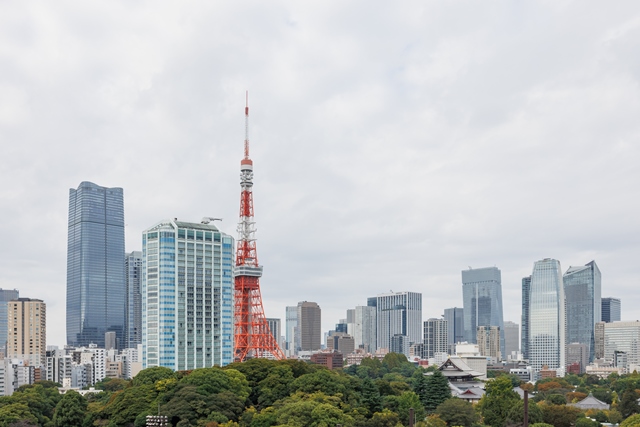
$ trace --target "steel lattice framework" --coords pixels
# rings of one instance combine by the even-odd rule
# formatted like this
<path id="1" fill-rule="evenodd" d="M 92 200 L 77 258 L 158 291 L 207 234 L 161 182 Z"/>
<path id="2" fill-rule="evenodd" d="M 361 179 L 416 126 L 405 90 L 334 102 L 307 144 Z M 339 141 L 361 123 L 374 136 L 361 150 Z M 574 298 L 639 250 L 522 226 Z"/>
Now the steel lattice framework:
<path id="1" fill-rule="evenodd" d="M 240 219 L 238 225 L 238 238 L 236 256 L 236 264 L 234 272 L 235 279 L 234 328 L 234 360 L 238 362 L 244 361 L 249 358 L 274 358 L 279 360 L 286 358 L 270 330 L 264 312 L 259 283 L 259 279 L 262 274 L 262 266 L 259 265 L 257 256 L 252 189 L 253 183 L 253 163 L 249 156 L 248 117 L 249 117 L 248 94 L 245 110 L 245 128 L 244 157 L 241 162 L 241 186 Z"/>

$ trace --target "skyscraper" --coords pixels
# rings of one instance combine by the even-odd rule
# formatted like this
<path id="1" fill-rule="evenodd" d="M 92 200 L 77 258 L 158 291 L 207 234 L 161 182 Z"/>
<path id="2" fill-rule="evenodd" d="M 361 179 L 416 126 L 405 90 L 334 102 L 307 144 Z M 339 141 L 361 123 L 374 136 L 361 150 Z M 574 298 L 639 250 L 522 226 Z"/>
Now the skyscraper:
<path id="1" fill-rule="evenodd" d="M 621 300 L 618 298 L 607 297 L 601 299 L 601 318 L 603 322 L 609 323 L 619 321 L 621 320 Z"/>
<path id="2" fill-rule="evenodd" d="M 321 349 L 321 309 L 317 303 L 304 301 L 298 303 L 297 309 L 298 311 L 298 336 L 299 340 L 298 349 L 301 351 L 313 351 Z"/>
<path id="3" fill-rule="evenodd" d="M 448 354 L 455 354 L 455 343 L 462 342 L 465 340 L 464 331 L 464 309 L 455 307 L 453 308 L 444 309 L 444 318 L 447 322 Z"/>
<path id="4" fill-rule="evenodd" d="M 357 306 L 355 309 L 354 331 L 349 333 L 354 337 L 355 348 L 362 348 L 369 352 L 374 352 L 377 348 L 377 342 L 376 331 L 377 327 L 376 314 L 376 307 L 370 306 Z"/>
<path id="5" fill-rule="evenodd" d="M 513 352 L 517 352 L 519 349 L 520 340 L 519 337 L 519 325 L 513 322 L 509 321 L 505 321 L 504 324 L 505 346 L 505 352 L 507 353 L 502 355 L 503 359 L 507 359 Z"/>
<path id="6" fill-rule="evenodd" d="M 529 359 L 529 316 L 530 302 L 529 300 L 530 296 L 531 276 L 522 278 L 522 316 L 521 320 L 522 324 L 521 337 L 521 350 L 524 359 Z"/>
<path id="7" fill-rule="evenodd" d="M 502 359 L 500 348 L 500 332 L 498 326 L 478 326 L 477 331 L 477 341 L 480 355 L 491 358 L 496 361 Z"/>
<path id="8" fill-rule="evenodd" d="M 501 352 L 504 353 L 504 333 L 501 280 L 501 271 L 496 267 L 486 267 L 488 268 L 471 269 L 462 271 L 464 318 L 464 325 L 466 340 L 470 343 L 476 343 L 477 326 L 498 326 L 500 331 Z"/>
<path id="9" fill-rule="evenodd" d="M 640 346 L 637 344 L 640 343 L 640 321 L 617 321 L 619 322 L 604 323 L 604 356 L 605 360 L 616 361 L 616 353 L 625 353 L 624 362 L 624 373 L 629 373 L 640 370 Z"/>
<path id="10" fill-rule="evenodd" d="M 19 299 L 19 294 L 18 290 L 0 289 L 0 350 L 4 356 L 6 353 L 7 335 L 8 329 L 8 301 Z"/>
<path id="11" fill-rule="evenodd" d="M 39 367 L 46 367 L 46 305 L 42 300 L 26 298 L 20 298 L 9 302 L 7 307 L 8 311 L 8 333 L 7 358 L 28 360 L 30 366 Z"/>
<path id="12" fill-rule="evenodd" d="M 142 263 L 142 251 L 135 251 L 125 255 L 125 284 L 126 290 L 125 313 L 126 317 L 125 340 L 123 348 L 134 348 L 141 343 L 142 333 L 141 306 L 142 302 L 141 297 Z"/>
<path id="13" fill-rule="evenodd" d="M 124 220 L 123 189 L 102 187 L 90 182 L 82 182 L 76 190 L 70 189 L 69 202 L 67 269 L 67 297 L 66 320 L 67 344 L 74 346 L 87 346 L 92 343 L 104 348 L 104 338 L 107 331 L 115 331 L 120 344 L 124 343 L 125 317 Z"/>
<path id="14" fill-rule="evenodd" d="M 297 341 L 296 336 L 298 316 L 297 311 L 297 306 L 288 306 L 285 308 L 286 312 L 285 325 L 286 329 L 285 336 L 286 342 L 287 356 L 291 356 L 296 354 L 296 345 Z"/>
<path id="15" fill-rule="evenodd" d="M 268 325 L 272 335 L 278 344 L 280 344 L 281 338 L 281 319 L 279 318 L 266 318 Z"/>
<path id="16" fill-rule="evenodd" d="M 591 261 L 584 266 L 578 267 L 569 267 L 563 277 L 565 299 L 567 343 L 577 343 L 586 345 L 589 363 L 594 360 L 594 324 L 601 321 L 601 274 L 595 262 Z"/>
<path id="17" fill-rule="evenodd" d="M 142 327 L 143 367 L 163 366 L 176 370 L 188 370 L 216 365 L 223 366 L 233 362 L 233 238 L 206 221 L 202 223 L 191 223 L 174 220 L 161 222 L 143 232 L 142 269 Z"/>
<path id="18" fill-rule="evenodd" d="M 414 292 L 391 292 L 393 293 L 377 295 L 376 299 L 377 313 L 377 344 L 378 348 L 391 349 L 391 338 L 397 335 L 402 335 L 408 338 L 404 340 L 395 339 L 403 345 L 407 343 L 407 348 L 410 343 L 422 343 L 422 294 Z"/>
<path id="19" fill-rule="evenodd" d="M 425 359 L 434 358 L 436 353 L 448 353 L 449 344 L 448 333 L 448 323 L 445 319 L 431 318 L 423 322 L 423 351 L 422 358 Z"/>
<path id="20" fill-rule="evenodd" d="M 531 279 L 529 298 L 530 303 L 529 312 L 529 360 L 536 377 L 545 364 L 549 369 L 556 370 L 559 376 L 564 376 L 565 370 L 565 302 L 560 262 L 549 258 L 535 262 Z"/>

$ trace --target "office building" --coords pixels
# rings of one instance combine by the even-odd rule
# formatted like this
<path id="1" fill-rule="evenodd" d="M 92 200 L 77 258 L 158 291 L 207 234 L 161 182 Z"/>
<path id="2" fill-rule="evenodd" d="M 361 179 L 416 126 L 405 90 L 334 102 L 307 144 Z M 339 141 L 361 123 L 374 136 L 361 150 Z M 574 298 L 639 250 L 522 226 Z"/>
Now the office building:
<path id="1" fill-rule="evenodd" d="M 335 332 L 327 337 L 327 350 L 333 350 L 339 352 L 343 355 L 346 355 L 354 352 L 355 348 L 355 343 L 353 337 L 343 332 Z"/>
<path id="2" fill-rule="evenodd" d="M 560 262 L 549 258 L 535 262 L 531 279 L 529 299 L 530 303 L 529 312 L 529 360 L 537 380 L 543 366 L 547 366 L 550 370 L 555 370 L 560 377 L 564 376 L 565 368 L 565 305 L 564 290 Z"/>
<path id="3" fill-rule="evenodd" d="M 498 361 L 502 359 L 502 356 L 500 350 L 500 331 L 498 326 L 478 326 L 477 331 L 477 338 L 476 338 L 480 355 Z"/>
<path id="4" fill-rule="evenodd" d="M 621 300 L 618 298 L 607 297 L 601 299 L 601 320 L 608 323 L 612 322 L 621 321 Z"/>
<path id="5" fill-rule="evenodd" d="M 281 319 L 279 318 L 266 318 L 267 323 L 273 337 L 276 342 L 280 345 L 281 339 Z"/>
<path id="6" fill-rule="evenodd" d="M 589 362 L 589 348 L 586 344 L 578 343 L 572 343 L 567 345 L 566 352 L 566 365 L 569 366 L 576 364 L 579 368 L 577 374 L 581 374 L 585 372 L 586 367 Z"/>
<path id="7" fill-rule="evenodd" d="M 408 354 L 409 343 L 422 343 L 422 294 L 414 292 L 393 292 L 386 294 L 381 294 L 376 297 L 377 335 L 377 345 L 379 349 L 384 348 L 391 350 L 391 338 L 397 335 L 405 336 L 408 341 L 406 346 L 407 352 L 403 354 Z"/>
<path id="8" fill-rule="evenodd" d="M 103 348 L 106 331 L 116 332 L 118 342 L 123 343 L 125 326 L 125 270 L 123 189 L 119 188 L 105 188 L 89 182 L 82 182 L 77 189 L 70 189 L 69 203 L 67 267 L 67 297 L 66 320 L 67 344 L 75 346 L 85 346 L 93 342 Z"/>
<path id="9" fill-rule="evenodd" d="M 357 306 L 354 311 L 354 315 L 353 332 L 349 332 L 354 338 L 354 343 L 356 348 L 361 348 L 368 352 L 374 352 L 377 348 L 377 311 L 375 306 Z"/>
<path id="10" fill-rule="evenodd" d="M 640 371 L 640 335 L 640 321 L 618 321 L 620 322 L 604 323 L 604 359 L 611 362 L 617 363 L 616 367 L 623 367 L 623 373 L 630 373 L 634 371 Z M 626 354 L 623 356 L 620 355 L 621 352 Z"/>
<path id="11" fill-rule="evenodd" d="M 520 343 L 519 329 L 519 325 L 511 321 L 504 321 L 505 350 L 506 354 L 501 355 L 503 359 L 507 359 L 509 357 L 513 354 L 518 352 Z"/>
<path id="12" fill-rule="evenodd" d="M 143 368 L 162 366 L 175 370 L 188 370 L 216 365 L 223 366 L 233 361 L 233 268 L 234 238 L 223 233 L 211 223 L 194 223 L 171 220 L 161 222 L 143 232 L 142 271 L 142 354 Z"/>
<path id="13" fill-rule="evenodd" d="M 3 356 L 7 354 L 6 351 L 7 338 L 8 326 L 8 302 L 12 300 L 17 300 L 19 297 L 19 291 L 15 289 L 11 290 L 7 289 L 0 289 L 0 350 Z"/>
<path id="14" fill-rule="evenodd" d="M 462 270 L 464 320 L 464 326 L 466 338 L 469 343 L 476 343 L 477 331 L 477 326 L 497 326 L 500 332 L 501 352 L 504 353 L 504 333 L 501 278 L 501 271 L 496 267 L 489 267 L 485 268 Z"/>
<path id="15" fill-rule="evenodd" d="M 390 347 L 389 352 L 403 354 L 407 357 L 411 356 L 409 351 L 410 347 L 410 339 L 405 335 L 400 334 L 396 334 L 391 337 L 390 342 Z"/>
<path id="16" fill-rule="evenodd" d="M 448 353 L 449 348 L 448 329 L 448 323 L 445 319 L 431 318 L 423 322 L 423 351 L 422 358 L 425 359 L 434 358 L 437 353 Z"/>
<path id="17" fill-rule="evenodd" d="M 448 308 L 444 310 L 444 319 L 447 323 L 448 353 L 451 354 L 455 354 L 455 345 L 456 343 L 465 341 L 464 330 L 464 309 L 455 307 L 453 308 Z"/>
<path id="18" fill-rule="evenodd" d="M 141 292 L 142 270 L 142 251 L 134 251 L 125 255 L 125 287 L 126 291 L 125 310 L 126 319 L 125 320 L 125 341 L 122 347 L 127 348 L 133 348 L 141 344 L 142 334 L 142 320 L 141 315 L 142 305 Z"/>
<path id="19" fill-rule="evenodd" d="M 286 345 L 287 355 L 289 357 L 296 354 L 296 344 L 298 341 L 296 337 L 297 329 L 298 313 L 297 306 L 288 306 L 284 309 L 286 310 L 285 325 L 286 329 L 285 334 Z"/>
<path id="20" fill-rule="evenodd" d="M 7 303 L 8 319 L 7 356 L 8 359 L 16 359 L 28 361 L 28 365 L 38 368 L 41 367 L 46 367 L 46 305 L 42 300 L 26 298 L 18 298 Z"/>
<path id="21" fill-rule="evenodd" d="M 524 359 L 529 359 L 529 315 L 530 301 L 529 303 L 531 280 L 531 276 L 522 278 L 522 306 L 521 329 L 521 351 Z"/>
<path id="22" fill-rule="evenodd" d="M 313 351 L 321 349 L 321 340 L 322 336 L 321 331 L 321 309 L 317 303 L 304 301 L 298 303 L 297 309 L 298 311 L 298 339 L 299 337 L 298 351 Z"/>
<path id="23" fill-rule="evenodd" d="M 595 324 L 594 331 L 594 340 L 595 344 L 594 355 L 594 359 L 604 359 L 605 343 L 605 322 L 599 322 Z"/>
<path id="24" fill-rule="evenodd" d="M 594 325 L 601 320 L 601 274 L 595 262 L 591 261 L 584 266 L 576 267 L 570 266 L 563 277 L 566 317 L 566 339 L 568 343 L 575 343 L 586 344 L 589 362 L 594 360 Z"/>

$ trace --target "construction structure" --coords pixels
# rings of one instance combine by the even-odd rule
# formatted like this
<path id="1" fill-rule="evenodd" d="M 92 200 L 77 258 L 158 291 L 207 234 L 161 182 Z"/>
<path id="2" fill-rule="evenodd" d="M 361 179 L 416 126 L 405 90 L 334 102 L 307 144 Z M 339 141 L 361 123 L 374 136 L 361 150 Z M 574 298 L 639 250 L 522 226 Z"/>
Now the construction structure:
<path id="1" fill-rule="evenodd" d="M 234 361 L 241 362 L 251 358 L 274 358 L 280 360 L 286 358 L 270 330 L 264 311 L 259 283 L 263 268 L 258 262 L 256 244 L 252 188 L 253 184 L 253 163 L 249 156 L 249 146 L 248 123 L 249 113 L 247 92 L 245 112 L 245 128 L 244 157 L 241 161 L 241 196 L 236 257 L 236 263 L 234 271 L 235 280 L 234 329 Z"/>

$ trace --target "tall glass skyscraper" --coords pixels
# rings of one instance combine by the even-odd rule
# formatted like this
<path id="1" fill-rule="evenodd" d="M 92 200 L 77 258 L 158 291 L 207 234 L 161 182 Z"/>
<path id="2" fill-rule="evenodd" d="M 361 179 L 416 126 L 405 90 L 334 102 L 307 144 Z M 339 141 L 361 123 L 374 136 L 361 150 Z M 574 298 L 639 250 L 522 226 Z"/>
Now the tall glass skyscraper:
<path id="1" fill-rule="evenodd" d="M 595 262 L 591 261 L 584 266 L 576 267 L 569 267 L 563 277 L 564 290 L 566 305 L 566 340 L 567 344 L 579 343 L 587 346 L 588 363 L 594 360 L 594 327 L 596 323 L 601 321 L 601 273 Z"/>
<path id="2" fill-rule="evenodd" d="M 220 232 L 213 224 L 183 222 L 175 220 L 161 222 L 143 232 L 142 269 L 142 328 L 143 368 L 161 366 L 177 370 L 188 370 L 216 365 L 223 366 L 233 362 L 233 237 Z"/>
<path id="3" fill-rule="evenodd" d="M 609 323 L 619 321 L 621 320 L 621 302 L 619 298 L 607 297 L 601 299 L 601 318 L 603 322 Z"/>
<path id="4" fill-rule="evenodd" d="M 77 189 L 70 189 L 69 201 L 67 272 L 67 297 L 66 320 L 67 344 L 74 346 L 87 346 L 93 343 L 103 348 L 105 343 L 105 333 L 110 331 L 115 332 L 119 345 L 124 344 L 125 315 L 124 222 L 123 189 L 102 187 L 90 182 L 82 182 Z"/>
<path id="5" fill-rule="evenodd" d="M 549 258 L 535 262 L 531 279 L 529 298 L 530 303 L 529 312 L 529 360 L 537 379 L 538 374 L 545 364 L 550 369 L 556 370 L 559 376 L 564 376 L 565 370 L 565 305 L 564 290 L 560 262 Z"/>
<path id="6" fill-rule="evenodd" d="M 455 354 L 455 343 L 462 342 L 465 340 L 464 333 L 464 309 L 455 307 L 453 308 L 444 309 L 444 318 L 447 322 L 447 327 L 448 349 L 449 354 Z"/>
<path id="7" fill-rule="evenodd" d="M 497 326 L 500 330 L 500 350 L 503 355 L 505 352 L 502 298 L 501 277 L 501 271 L 496 267 L 489 267 L 485 268 L 462 270 L 464 320 L 464 325 L 466 340 L 470 343 L 477 343 L 477 328 L 480 326 Z"/>
<path id="8" fill-rule="evenodd" d="M 422 333 L 422 294 L 414 292 L 397 292 L 395 293 L 383 294 L 376 296 L 377 318 L 377 347 L 391 349 L 391 338 L 397 335 L 407 337 L 407 343 L 421 343 L 423 338 Z"/>

